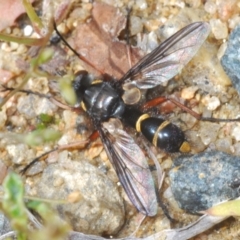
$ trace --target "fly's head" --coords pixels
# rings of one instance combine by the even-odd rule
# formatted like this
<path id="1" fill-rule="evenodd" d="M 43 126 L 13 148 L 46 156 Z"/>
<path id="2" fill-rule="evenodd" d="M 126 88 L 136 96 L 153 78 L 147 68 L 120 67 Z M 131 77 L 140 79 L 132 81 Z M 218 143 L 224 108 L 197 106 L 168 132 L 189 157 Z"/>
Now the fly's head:
<path id="1" fill-rule="evenodd" d="M 83 95 L 85 91 L 92 83 L 93 79 L 93 75 L 89 74 L 87 71 L 83 70 L 81 71 L 80 71 L 75 74 L 75 78 L 72 83 L 72 85 L 75 91 L 77 98 L 77 104 L 78 104 L 82 101 Z"/>

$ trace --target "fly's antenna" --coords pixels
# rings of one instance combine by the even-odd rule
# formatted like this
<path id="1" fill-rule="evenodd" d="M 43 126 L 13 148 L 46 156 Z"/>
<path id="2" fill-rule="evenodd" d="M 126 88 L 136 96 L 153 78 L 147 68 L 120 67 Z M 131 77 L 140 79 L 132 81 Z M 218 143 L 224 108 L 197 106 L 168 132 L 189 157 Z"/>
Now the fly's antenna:
<path id="1" fill-rule="evenodd" d="M 44 153 L 38 157 L 37 157 L 25 167 L 24 167 L 20 172 L 22 175 L 26 173 L 34 164 L 42 159 L 43 159 L 49 155 L 49 154 L 58 150 L 58 148 L 55 148 L 49 151 Z"/>
<path id="2" fill-rule="evenodd" d="M 97 71 L 102 75 L 104 75 L 104 73 L 90 62 L 89 60 L 80 54 L 74 49 L 73 48 L 65 39 L 58 30 L 56 24 L 54 20 L 53 25 L 54 29 L 56 33 L 59 37 L 64 43 L 75 55 L 79 57 L 79 59 L 80 59 L 86 63 L 91 67 Z"/>
<path id="3" fill-rule="evenodd" d="M 126 40 L 127 46 L 126 44 L 128 58 L 129 66 L 130 69 L 132 67 L 131 54 L 131 47 L 129 47 L 130 45 L 130 16 L 132 9 L 133 8 L 129 7 L 127 9 L 127 14 L 126 29 Z"/>

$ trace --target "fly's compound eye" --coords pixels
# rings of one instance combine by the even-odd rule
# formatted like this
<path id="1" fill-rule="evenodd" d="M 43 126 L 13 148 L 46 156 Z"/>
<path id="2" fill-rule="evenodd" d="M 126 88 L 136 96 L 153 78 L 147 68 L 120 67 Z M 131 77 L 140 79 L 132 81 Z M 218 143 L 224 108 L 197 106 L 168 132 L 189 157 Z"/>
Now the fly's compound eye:
<path id="1" fill-rule="evenodd" d="M 85 91 L 91 84 L 93 80 L 93 76 L 86 71 L 84 70 L 80 71 L 75 74 L 75 77 L 72 83 L 72 85 L 74 89 L 77 96 L 77 101 L 79 104 L 82 100 L 82 97 Z"/>

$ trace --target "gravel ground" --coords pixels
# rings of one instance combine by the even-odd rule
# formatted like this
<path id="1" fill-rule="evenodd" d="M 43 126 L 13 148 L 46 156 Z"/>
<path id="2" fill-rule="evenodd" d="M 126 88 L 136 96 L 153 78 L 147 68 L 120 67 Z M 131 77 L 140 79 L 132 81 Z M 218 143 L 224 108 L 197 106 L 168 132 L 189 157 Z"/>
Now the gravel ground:
<path id="1" fill-rule="evenodd" d="M 119 9 L 125 16 L 127 5 L 132 7 L 130 23 L 131 42 L 140 47 L 145 51 L 151 51 L 162 41 L 189 23 L 197 21 L 206 21 L 210 23 L 211 32 L 207 40 L 191 62 L 184 68 L 182 72 L 162 88 L 157 91 L 164 95 L 171 96 L 178 99 L 190 108 L 206 117 L 212 116 L 219 118 L 238 118 L 240 113 L 238 92 L 231 86 L 231 81 L 223 70 L 220 61 L 228 44 L 229 35 L 235 27 L 240 24 L 240 3 L 236 0 L 181 1 L 177 0 L 167 1 L 162 0 L 116 1 L 109 0 L 104 2 Z M 121 237 L 130 235 L 136 228 L 137 212 L 118 183 L 118 179 L 101 145 L 99 139 L 89 147 L 82 150 L 64 151 L 50 155 L 46 160 L 46 164 L 39 163 L 31 169 L 26 177 L 26 192 L 30 194 L 54 198 L 65 197 L 73 192 L 80 192 L 83 197 L 78 204 L 85 209 L 75 215 L 71 214 L 77 212 L 75 204 L 71 211 L 67 205 L 65 210 L 60 207 L 60 214 L 72 222 L 76 230 L 91 234 L 110 235 Z M 37 156 L 53 148 L 56 144 L 61 145 L 84 139 L 89 135 L 89 120 L 83 116 L 84 114 L 57 106 L 49 99 L 30 94 L 17 93 L 4 105 L 0 114 L 1 139 L 0 144 L 1 176 L 6 172 L 6 167 L 18 171 Z M 167 104 L 160 107 L 163 117 L 178 125 L 184 131 L 191 146 L 191 155 L 206 151 L 220 151 L 240 157 L 240 126 L 239 122 L 216 123 L 199 121 L 176 107 L 169 114 Z M 171 181 L 168 175 L 175 159 L 179 154 L 169 154 L 152 148 L 166 174 L 161 191 L 161 196 L 171 215 L 178 223 L 171 224 L 160 208 L 156 217 L 146 219 L 139 229 L 137 236 L 146 236 L 171 227 L 178 228 L 186 225 L 197 219 L 197 215 L 189 214 L 180 209 L 171 192 Z M 53 63 L 42 67 L 48 72 L 47 76 L 38 76 L 30 79 L 24 88 L 45 94 L 56 89 L 52 85 L 56 77 L 56 68 L 67 73 L 73 73 L 85 67 L 74 54 L 60 43 L 53 46 L 55 51 Z M 28 68 L 28 63 L 34 53 L 34 49 L 14 43 L 0 42 L 0 67 L 5 71 L 1 81 L 9 87 L 16 87 L 22 80 L 22 75 Z M 35 147 L 31 147 L 13 137 L 11 133 L 25 134 L 31 131 L 40 123 L 39 116 L 42 112 L 55 117 L 47 126 L 59 130 L 63 135 L 57 143 L 45 144 Z M 81 3 L 75 2 L 68 18 L 59 25 L 59 29 L 74 46 L 75 28 L 90 19 L 91 15 L 92 3 L 86 0 Z M 239 223 L 237 219 L 231 219 L 192 239 L 238 239 L 239 233 Z M 25 18 L 21 18 L 19 26 L 10 27 L 5 29 L 5 33 L 20 36 L 36 36 Z M 90 181 L 96 180 L 98 184 L 90 186 Z M 78 168 L 87 170 L 79 175 Z M 49 184 L 45 181 L 53 178 L 53 183 Z M 82 123 L 80 127 L 76 128 L 76 122 Z M 149 96 L 155 96 L 156 92 L 152 92 Z M 4 91 L 0 97 L 6 97 Z M 91 220 L 88 215 L 87 210 L 91 216 Z M 46 186 L 52 190 L 46 190 Z M 94 221 L 94 227 L 90 224 Z M 85 37 L 77 35 L 78 38 Z"/>

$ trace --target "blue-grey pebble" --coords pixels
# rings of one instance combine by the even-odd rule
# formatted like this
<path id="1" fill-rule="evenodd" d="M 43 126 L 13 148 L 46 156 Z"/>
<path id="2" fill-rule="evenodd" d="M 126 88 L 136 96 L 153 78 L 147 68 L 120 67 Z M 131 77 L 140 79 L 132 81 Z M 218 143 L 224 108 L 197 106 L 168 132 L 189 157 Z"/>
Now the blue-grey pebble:
<path id="1" fill-rule="evenodd" d="M 223 201 L 236 198 L 240 196 L 240 158 L 226 153 L 215 151 L 207 152 L 194 155 L 182 155 L 175 160 L 174 165 L 170 172 L 171 187 L 174 197 L 178 203 L 179 207 L 191 213 L 196 213 L 200 211 L 205 210 Z"/>
<path id="2" fill-rule="evenodd" d="M 221 60 L 221 63 L 225 71 L 231 80 L 234 87 L 237 89 L 238 93 L 240 93 L 240 45 L 240 25 L 238 25 L 231 33 L 227 44 L 227 48 Z"/>

